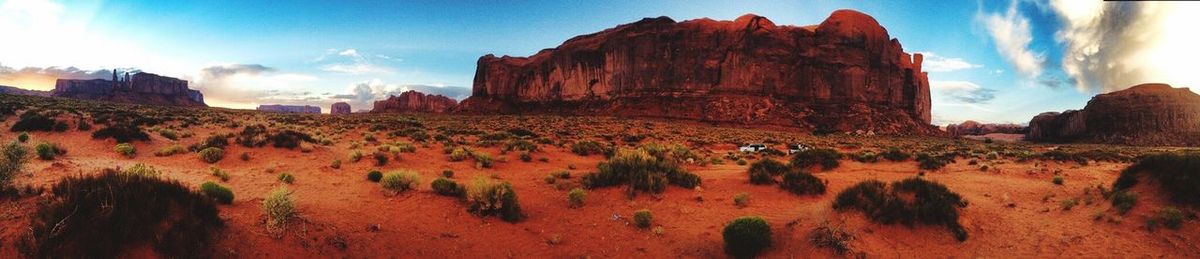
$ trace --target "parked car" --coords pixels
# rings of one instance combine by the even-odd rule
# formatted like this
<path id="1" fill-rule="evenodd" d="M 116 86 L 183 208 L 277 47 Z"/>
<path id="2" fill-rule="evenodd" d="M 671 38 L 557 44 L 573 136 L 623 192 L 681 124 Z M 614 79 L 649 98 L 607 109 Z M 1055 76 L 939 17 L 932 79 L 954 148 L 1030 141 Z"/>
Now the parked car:
<path id="1" fill-rule="evenodd" d="M 738 148 L 740 152 L 758 152 L 768 148 L 767 147 L 767 146 L 763 144 L 749 144 Z"/>
<path id="2" fill-rule="evenodd" d="M 789 144 L 787 147 L 787 154 L 793 154 L 810 149 L 811 147 L 808 146 L 803 144 Z"/>

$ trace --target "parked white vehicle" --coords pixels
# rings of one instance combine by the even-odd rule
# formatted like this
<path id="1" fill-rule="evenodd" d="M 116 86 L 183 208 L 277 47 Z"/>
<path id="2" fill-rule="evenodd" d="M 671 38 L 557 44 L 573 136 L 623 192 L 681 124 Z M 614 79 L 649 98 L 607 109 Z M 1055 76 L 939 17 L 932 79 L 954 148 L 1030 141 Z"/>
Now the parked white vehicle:
<path id="1" fill-rule="evenodd" d="M 766 145 L 762 144 L 749 144 L 738 148 L 740 152 L 758 152 L 767 149 Z"/>
<path id="2" fill-rule="evenodd" d="M 787 147 L 787 154 L 793 154 L 810 149 L 811 147 L 808 146 L 803 144 L 789 144 Z"/>

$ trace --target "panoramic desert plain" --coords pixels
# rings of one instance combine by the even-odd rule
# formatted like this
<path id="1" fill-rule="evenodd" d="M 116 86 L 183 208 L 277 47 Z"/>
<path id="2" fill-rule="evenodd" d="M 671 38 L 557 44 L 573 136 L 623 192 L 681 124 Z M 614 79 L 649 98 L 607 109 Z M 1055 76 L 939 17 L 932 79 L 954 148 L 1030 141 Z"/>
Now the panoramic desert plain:
<path id="1" fill-rule="evenodd" d="M 0 68 L 0 83 L 53 82 L 48 90 L 0 85 L 0 258 L 944 258 L 1200 258 L 1200 225 L 1196 225 L 1200 182 L 1200 96 L 1187 88 L 1141 77 L 1090 92 L 1078 77 L 1079 96 L 1051 96 L 1064 104 L 1006 109 L 1024 115 L 1017 124 L 946 119 L 997 116 L 988 102 L 1013 97 L 970 83 L 930 80 L 940 73 L 983 67 L 933 53 L 907 50 L 871 14 L 839 7 L 815 25 L 781 25 L 753 13 L 727 20 L 648 17 L 574 37 L 525 57 L 489 54 L 475 57 L 471 87 L 454 96 L 447 86 L 405 86 L 391 89 L 372 80 L 352 88 L 356 95 L 288 96 L 276 105 L 243 79 L 281 70 L 251 63 L 204 67 L 200 79 L 127 68 Z M 329 49 L 306 65 L 342 56 L 357 62 L 355 67 L 321 67 L 329 73 L 372 74 L 371 60 L 400 60 L 351 49 Z M 1102 14 L 1161 11 L 1159 4 L 1101 4 Z M 1016 21 L 1018 1 L 1011 2 L 1007 16 L 975 14 L 986 24 Z M 54 2 L 12 0 L 0 3 L 0 14 L 30 6 Z M 249 95 L 257 109 L 226 108 L 231 95 Z M 1061 2 L 1022 4 L 1064 12 Z M 284 73 L 281 80 L 316 81 L 315 77 Z M 213 84 L 239 82 L 232 93 Z M 1039 92 L 1023 85 L 1011 92 Z M 1061 64 L 1070 77 L 1078 69 Z M 1006 71 L 985 72 L 991 79 Z M 286 89 L 261 92 L 287 95 Z"/>

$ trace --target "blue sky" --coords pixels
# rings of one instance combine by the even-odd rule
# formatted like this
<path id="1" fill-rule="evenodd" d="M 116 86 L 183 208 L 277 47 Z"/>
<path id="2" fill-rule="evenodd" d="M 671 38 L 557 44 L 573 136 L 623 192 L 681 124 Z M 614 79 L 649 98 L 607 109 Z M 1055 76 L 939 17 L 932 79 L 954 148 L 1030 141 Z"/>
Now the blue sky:
<path id="1" fill-rule="evenodd" d="M 307 103 L 324 105 L 340 100 L 348 101 L 358 109 L 369 109 L 370 101 L 407 89 L 446 94 L 460 99 L 469 93 L 477 58 L 486 54 L 525 56 L 556 45 L 573 36 L 590 33 L 646 17 L 669 16 L 679 21 L 704 17 L 728 21 L 746 13 L 760 14 L 779 24 L 804 25 L 819 23 L 836 9 L 854 9 L 873 15 L 907 51 L 927 53 L 925 67 L 933 84 L 935 125 L 966 120 L 1024 123 L 1039 112 L 1082 108 L 1093 94 L 1128 87 L 1108 84 L 1082 86 L 1076 81 L 1088 81 L 1096 71 L 1065 73 L 1062 61 L 1066 55 L 1111 56 L 1088 51 L 1091 43 L 1115 40 L 1092 32 L 1108 30 L 1088 25 L 1106 18 L 1104 10 L 1121 8 L 1146 11 L 1140 6 L 1077 7 L 1068 2 L 1010 1 L 448 1 L 86 1 L 0 0 L 0 31 L 15 35 L 19 42 L 0 41 L 0 83 L 35 89 L 49 88 L 45 80 L 17 80 L 21 73 L 65 77 L 96 75 L 89 70 L 119 68 L 138 69 L 187 79 L 206 94 L 209 105 L 242 108 L 268 103 Z M 1082 35 L 1080 40 L 1060 36 L 1064 31 Z M 1193 83 L 1192 76 L 1170 82 Z"/>

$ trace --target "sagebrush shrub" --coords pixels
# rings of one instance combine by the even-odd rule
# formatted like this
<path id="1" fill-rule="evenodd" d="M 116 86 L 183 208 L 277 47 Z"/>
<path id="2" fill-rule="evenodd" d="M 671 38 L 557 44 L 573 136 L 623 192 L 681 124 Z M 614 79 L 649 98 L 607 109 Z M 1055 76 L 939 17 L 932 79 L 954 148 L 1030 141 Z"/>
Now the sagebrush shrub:
<path id="1" fill-rule="evenodd" d="M 382 179 L 383 175 L 381 171 L 376 170 L 372 170 L 368 172 L 367 176 L 367 180 L 371 181 L 372 182 L 378 182 Z"/>
<path id="2" fill-rule="evenodd" d="M 373 153 L 373 158 L 375 159 L 377 167 L 378 166 L 382 166 L 387 164 L 389 158 L 387 153 L 385 152 L 378 152 L 378 151 Z"/>
<path id="3" fill-rule="evenodd" d="M 668 183 L 687 188 L 694 188 L 700 184 L 700 178 L 696 175 L 686 171 L 673 162 L 660 160 L 641 149 L 635 150 L 622 150 L 608 160 L 599 164 L 597 172 L 584 175 L 581 179 L 581 184 L 588 188 L 593 188 L 627 184 L 629 194 L 634 194 L 638 191 L 657 193 L 663 191 Z"/>
<path id="4" fill-rule="evenodd" d="M 55 131 L 56 120 L 42 114 L 41 111 L 33 110 L 28 110 L 20 115 L 18 121 L 14 123 L 10 129 L 11 132 L 32 131 Z"/>
<path id="5" fill-rule="evenodd" d="M 735 219 L 726 225 L 722 231 L 722 235 L 724 242 L 724 249 L 726 253 L 736 258 L 752 258 L 768 248 L 772 245 L 772 232 L 768 223 L 760 217 L 756 216 L 744 216 Z"/>
<path id="6" fill-rule="evenodd" d="M 0 157 L 0 184 L 0 188 L 7 187 L 11 182 L 20 172 L 28 161 L 28 149 L 17 142 L 13 141 L 0 148 L 0 152 L 3 157 Z"/>
<path id="7" fill-rule="evenodd" d="M 290 184 L 294 183 L 295 179 L 295 178 L 292 174 L 285 172 L 284 173 L 280 173 L 277 178 L 280 182 L 288 184 Z"/>
<path id="8" fill-rule="evenodd" d="M 965 230 L 958 222 L 958 209 L 967 205 L 966 201 L 943 185 L 920 178 L 910 178 L 894 182 L 889 186 L 877 180 L 869 180 L 861 182 L 840 192 L 833 203 L 833 208 L 839 211 L 852 209 L 860 211 L 873 221 L 886 224 L 901 223 L 907 225 L 912 225 L 917 223 L 928 224 L 939 224 L 947 226 L 959 241 L 965 241 L 967 237 Z"/>
<path id="9" fill-rule="evenodd" d="M 906 161 L 911 158 L 909 154 L 902 151 L 898 148 L 894 147 L 889 147 L 883 152 L 879 155 L 884 158 L 891 161 L 899 162 Z"/>
<path id="10" fill-rule="evenodd" d="M 270 231 L 278 233 L 284 230 L 289 220 L 295 216 L 296 212 L 293 200 L 290 196 L 292 192 L 282 185 L 269 193 L 264 199 L 262 204 L 262 208 L 267 217 L 267 226 Z"/>
<path id="11" fill-rule="evenodd" d="M 153 154 L 160 157 L 167 156 L 171 156 L 177 154 L 181 154 L 187 152 L 183 146 L 176 144 L 171 145 L 158 150 Z"/>
<path id="12" fill-rule="evenodd" d="M 652 225 L 653 215 L 649 209 L 642 209 L 634 212 L 632 217 L 633 217 L 635 225 L 639 228 L 648 228 Z"/>
<path id="13" fill-rule="evenodd" d="M 743 192 L 736 194 L 733 198 L 733 199 L 735 206 L 739 207 L 739 208 L 748 206 L 749 200 L 749 194 L 745 192 Z"/>
<path id="14" fill-rule="evenodd" d="M 1180 152 L 1178 153 L 1164 153 L 1148 155 L 1123 170 L 1113 185 L 1113 190 L 1126 190 L 1138 184 L 1139 175 L 1144 175 L 1143 179 L 1148 179 L 1157 182 L 1168 195 L 1172 201 L 1194 205 L 1200 205 L 1200 153 L 1190 152 Z"/>
<path id="15" fill-rule="evenodd" d="M 122 174 L 130 176 L 147 177 L 159 177 L 161 174 L 161 172 L 155 168 L 141 163 L 137 163 L 121 171 Z"/>
<path id="16" fill-rule="evenodd" d="M 224 151 L 220 148 L 216 147 L 209 147 L 203 149 L 198 152 L 198 154 L 201 160 L 208 163 L 215 163 L 223 159 L 224 155 Z"/>
<path id="17" fill-rule="evenodd" d="M 231 204 L 234 198 L 232 190 L 227 187 L 221 185 L 213 182 L 204 182 L 200 187 L 200 191 L 207 196 L 222 204 Z"/>
<path id="18" fill-rule="evenodd" d="M 66 154 L 66 150 L 60 147 L 56 144 L 47 142 L 42 142 L 35 147 L 35 151 L 38 157 L 43 160 L 53 160 L 57 156 Z"/>
<path id="19" fill-rule="evenodd" d="M 485 178 L 477 177 L 466 189 L 467 193 L 468 211 L 477 215 L 484 216 L 497 216 L 506 221 L 511 222 L 516 222 L 521 220 L 525 217 L 521 210 L 516 194 L 511 185 L 507 182 L 499 182 L 491 181 Z"/>
<path id="20" fill-rule="evenodd" d="M 571 147 L 571 151 L 577 155 L 586 156 L 594 154 L 605 154 L 607 148 L 602 144 L 598 142 L 590 140 L 583 140 L 574 143 Z"/>
<path id="21" fill-rule="evenodd" d="M 775 177 L 781 175 L 788 170 L 788 167 L 784 164 L 773 159 L 767 158 L 763 158 L 751 164 L 751 165 L 748 171 L 749 177 L 749 181 L 753 184 L 771 184 L 775 182 Z"/>
<path id="22" fill-rule="evenodd" d="M 136 149 L 132 144 L 126 143 L 120 143 L 115 146 L 114 149 L 115 152 L 129 158 L 136 156 Z"/>
<path id="23" fill-rule="evenodd" d="M 409 171 L 399 171 L 386 174 L 381 178 L 380 185 L 385 189 L 396 192 L 403 192 L 408 190 L 415 189 L 419 181 L 419 177 L 416 173 Z"/>
<path id="24" fill-rule="evenodd" d="M 456 182 L 450 179 L 444 177 L 440 177 L 431 182 L 431 187 L 435 193 L 443 196 L 462 197 L 465 193 L 465 189 L 460 185 Z"/>
<path id="25" fill-rule="evenodd" d="M 838 167 L 841 154 L 835 150 L 827 148 L 812 148 L 794 154 L 790 161 L 790 166 L 798 168 L 807 168 L 818 165 L 824 170 L 829 170 Z"/>
<path id="26" fill-rule="evenodd" d="M 1129 191 L 1123 190 L 1115 190 L 1112 196 L 1112 206 L 1117 209 L 1120 214 L 1124 214 L 1131 210 L 1137 203 L 1137 199 L 1136 195 Z"/>
<path id="27" fill-rule="evenodd" d="M 833 248 L 837 255 L 843 255 L 851 250 L 850 243 L 855 238 L 850 232 L 845 230 L 842 226 L 833 225 L 828 222 L 823 222 L 811 232 L 809 237 L 812 244 L 817 247 Z"/>
<path id="28" fill-rule="evenodd" d="M 116 125 L 111 125 L 93 132 L 91 137 L 94 139 L 103 139 L 112 138 L 119 143 L 127 143 L 134 140 L 149 141 L 149 135 L 141 130 L 139 127 L 131 125 L 118 124 Z"/>
<path id="29" fill-rule="evenodd" d="M 824 194 L 826 190 L 826 184 L 822 180 L 807 172 L 799 169 L 793 169 L 784 174 L 780 183 L 780 187 L 798 195 L 809 195 Z"/>
<path id="30" fill-rule="evenodd" d="M 572 188 L 568 193 L 568 201 L 569 207 L 574 208 L 578 208 L 583 206 L 586 198 L 587 194 L 586 190 L 579 188 Z"/>

